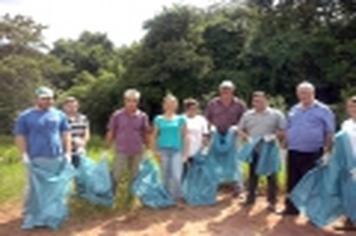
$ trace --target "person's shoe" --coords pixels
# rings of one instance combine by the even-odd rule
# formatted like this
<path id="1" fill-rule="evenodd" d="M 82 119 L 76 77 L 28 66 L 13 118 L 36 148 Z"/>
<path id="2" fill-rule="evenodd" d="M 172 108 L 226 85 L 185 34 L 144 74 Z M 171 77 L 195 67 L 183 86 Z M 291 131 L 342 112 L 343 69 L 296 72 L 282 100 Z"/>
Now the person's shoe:
<path id="1" fill-rule="evenodd" d="M 334 227 L 335 230 L 342 231 L 356 231 L 356 225 L 349 219 L 347 219 L 342 226 L 338 226 Z"/>
<path id="2" fill-rule="evenodd" d="M 283 216 L 298 216 L 299 214 L 299 212 L 288 209 L 286 209 L 282 211 L 277 211 L 276 214 Z"/>
<path id="3" fill-rule="evenodd" d="M 255 201 L 251 199 L 247 199 L 243 204 L 243 206 L 247 208 L 248 207 L 250 207 L 254 205 L 255 203 Z"/>
<path id="4" fill-rule="evenodd" d="M 274 213 L 276 212 L 276 208 L 275 204 L 269 204 L 267 208 L 268 211 Z"/>

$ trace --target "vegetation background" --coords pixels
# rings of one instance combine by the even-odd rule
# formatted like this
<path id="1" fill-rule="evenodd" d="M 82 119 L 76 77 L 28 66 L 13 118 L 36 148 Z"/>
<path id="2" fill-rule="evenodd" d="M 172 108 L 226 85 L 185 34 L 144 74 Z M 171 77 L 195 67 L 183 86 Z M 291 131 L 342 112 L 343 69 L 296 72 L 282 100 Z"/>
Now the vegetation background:
<path id="1" fill-rule="evenodd" d="M 272 104 L 285 110 L 295 102 L 294 89 L 296 84 L 304 80 L 310 81 L 316 85 L 318 98 L 331 105 L 337 115 L 339 121 L 344 117 L 343 104 L 345 97 L 356 93 L 356 3 L 352 0 L 282 0 L 275 3 L 271 0 L 246 0 L 245 4 L 232 0 L 213 5 L 206 9 L 202 9 L 184 5 L 178 5 L 163 9 L 161 13 L 146 21 L 143 27 L 147 31 L 141 41 L 125 47 L 116 47 L 106 34 L 95 32 L 83 32 L 78 39 L 60 39 L 51 46 L 45 45 L 42 33 L 47 27 L 29 17 L 5 15 L 0 18 L 0 135 L 0 202 L 11 199 L 21 199 L 25 173 L 18 154 L 12 143 L 11 132 L 14 121 L 18 113 L 33 103 L 33 91 L 37 86 L 45 84 L 56 90 L 59 106 L 64 97 L 72 95 L 80 99 L 82 112 L 88 115 L 94 133 L 101 136 L 104 132 L 110 113 L 121 105 L 121 94 L 126 88 L 133 87 L 138 88 L 143 94 L 142 107 L 151 117 L 160 112 L 161 99 L 169 90 L 181 99 L 194 96 L 204 104 L 215 94 L 217 86 L 222 80 L 228 79 L 233 81 L 237 86 L 238 95 L 248 101 L 252 90 L 266 90 L 272 97 Z M 89 156 L 98 159 L 103 146 L 101 138 L 95 138 L 90 145 Z"/>

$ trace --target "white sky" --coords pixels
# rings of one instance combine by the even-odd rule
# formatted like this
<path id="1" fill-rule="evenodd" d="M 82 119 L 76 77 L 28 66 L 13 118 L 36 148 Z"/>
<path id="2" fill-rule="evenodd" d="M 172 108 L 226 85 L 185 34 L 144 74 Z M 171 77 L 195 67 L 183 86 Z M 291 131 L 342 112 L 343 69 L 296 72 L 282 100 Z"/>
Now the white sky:
<path id="1" fill-rule="evenodd" d="M 151 18 L 162 10 L 163 6 L 170 6 L 174 3 L 181 3 L 204 7 L 217 2 L 216 0 L 0 0 L 0 16 L 9 13 L 12 15 L 19 14 L 30 16 L 37 22 L 41 23 L 50 27 L 44 33 L 45 41 L 50 44 L 59 38 L 77 38 L 79 34 L 85 30 L 107 33 L 109 38 L 118 46 L 125 44 L 129 44 L 140 39 L 143 35 L 142 25 L 144 21 Z"/>

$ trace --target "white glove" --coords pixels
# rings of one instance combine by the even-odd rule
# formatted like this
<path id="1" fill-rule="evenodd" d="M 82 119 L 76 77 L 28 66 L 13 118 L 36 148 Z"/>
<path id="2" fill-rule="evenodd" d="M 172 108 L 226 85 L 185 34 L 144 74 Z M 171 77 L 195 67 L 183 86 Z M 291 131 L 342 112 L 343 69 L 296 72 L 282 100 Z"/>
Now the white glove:
<path id="1" fill-rule="evenodd" d="M 326 153 L 321 157 L 320 161 L 321 159 L 321 166 L 325 166 L 329 163 L 330 159 L 330 155 L 327 153 Z"/>
<path id="2" fill-rule="evenodd" d="M 356 181 L 356 168 L 353 168 L 350 172 L 353 180 Z"/>
<path id="3" fill-rule="evenodd" d="M 28 164 L 30 161 L 29 157 L 27 153 L 23 153 L 22 155 L 22 159 L 23 163 Z"/>
<path id="4" fill-rule="evenodd" d="M 73 143 L 78 147 L 84 147 L 84 143 L 83 139 L 79 138 L 80 137 L 76 137 L 74 138 L 73 139 Z"/>
<path id="5" fill-rule="evenodd" d="M 209 146 L 204 146 L 201 151 L 202 156 L 203 155 L 207 155 L 209 151 Z"/>
<path id="6" fill-rule="evenodd" d="M 266 142 L 271 142 L 275 140 L 276 140 L 276 135 L 274 134 L 268 134 L 270 135 L 265 135 L 263 136 L 263 140 Z"/>
<path id="7" fill-rule="evenodd" d="M 69 162 L 67 163 L 71 163 L 72 159 L 71 155 L 68 153 L 67 153 L 64 155 L 65 159 Z"/>

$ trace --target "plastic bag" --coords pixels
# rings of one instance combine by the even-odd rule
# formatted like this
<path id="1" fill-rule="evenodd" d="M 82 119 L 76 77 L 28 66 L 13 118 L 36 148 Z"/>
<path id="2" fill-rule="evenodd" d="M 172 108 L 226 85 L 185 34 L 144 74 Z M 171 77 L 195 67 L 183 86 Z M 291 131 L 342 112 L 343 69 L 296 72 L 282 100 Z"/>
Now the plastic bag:
<path id="1" fill-rule="evenodd" d="M 211 205 L 216 203 L 216 200 L 218 185 L 213 166 L 212 166 L 207 157 L 201 154 L 197 154 L 193 159 L 189 166 L 186 174 L 183 181 L 183 189 L 184 197 L 187 203 L 194 206 L 203 205 Z"/>
<path id="2" fill-rule="evenodd" d="M 29 175 L 29 190 L 25 205 L 24 218 L 22 228 L 25 229 L 31 229 L 37 227 L 48 227 L 57 230 L 67 217 L 68 213 L 67 202 L 71 188 L 72 179 L 75 173 L 73 166 L 63 158 L 37 158 L 28 163 Z"/>
<path id="3" fill-rule="evenodd" d="M 102 157 L 102 159 L 97 163 L 89 158 L 81 156 L 75 179 L 77 190 L 79 196 L 85 199 L 94 204 L 109 206 L 113 205 L 113 198 L 112 181 L 110 173 L 108 161 L 106 157 Z"/>
<path id="4" fill-rule="evenodd" d="M 164 208 L 169 207 L 175 205 L 174 201 L 164 186 L 162 179 L 160 167 L 158 162 L 156 158 L 151 153 L 147 153 L 147 158 L 143 160 L 140 164 L 139 170 L 138 174 L 135 179 L 132 186 L 132 191 L 135 196 L 138 197 L 145 206 L 153 208 Z"/>
<path id="5" fill-rule="evenodd" d="M 218 132 L 214 132 L 213 137 L 212 144 L 208 156 L 209 160 L 212 164 L 214 168 L 215 175 L 218 180 L 218 183 L 225 183 L 236 182 L 242 179 L 241 168 L 241 164 L 238 159 L 238 155 L 236 141 L 236 132 L 231 129 L 224 135 L 223 135 Z"/>

